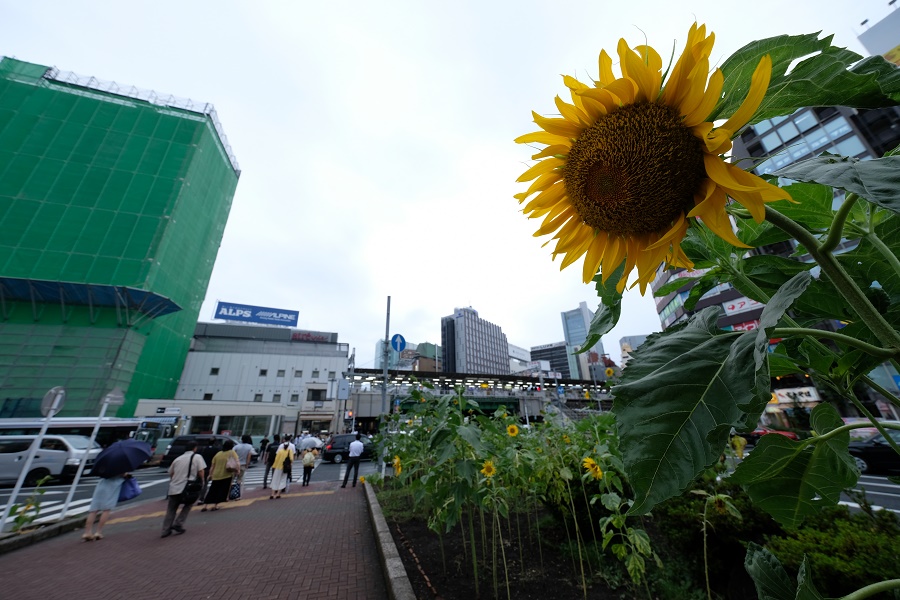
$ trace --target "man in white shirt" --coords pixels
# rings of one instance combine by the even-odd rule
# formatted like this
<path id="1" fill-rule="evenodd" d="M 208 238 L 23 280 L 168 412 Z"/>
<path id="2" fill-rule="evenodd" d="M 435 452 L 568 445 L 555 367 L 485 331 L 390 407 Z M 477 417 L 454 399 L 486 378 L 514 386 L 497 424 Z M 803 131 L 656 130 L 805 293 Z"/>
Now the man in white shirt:
<path id="1" fill-rule="evenodd" d="M 189 480 L 192 480 L 199 476 L 205 485 L 205 480 L 203 474 L 207 466 L 206 462 L 200 454 L 196 452 L 198 445 L 197 441 L 189 441 L 186 452 L 174 460 L 171 464 L 168 471 L 171 479 L 167 494 L 168 505 L 163 525 L 161 537 L 165 538 L 173 533 L 180 534 L 186 533 L 183 525 L 185 520 L 194 502 L 185 503 L 181 497 Z M 182 507 L 176 518 L 176 510 L 180 504 Z"/>
<path id="2" fill-rule="evenodd" d="M 352 487 L 355 487 L 358 479 L 359 465 L 361 459 L 361 455 L 364 449 L 364 444 L 360 441 L 361 436 L 358 432 L 356 438 L 349 446 L 349 462 L 346 469 L 343 483 L 341 487 L 345 489 L 351 469 L 355 470 Z"/>

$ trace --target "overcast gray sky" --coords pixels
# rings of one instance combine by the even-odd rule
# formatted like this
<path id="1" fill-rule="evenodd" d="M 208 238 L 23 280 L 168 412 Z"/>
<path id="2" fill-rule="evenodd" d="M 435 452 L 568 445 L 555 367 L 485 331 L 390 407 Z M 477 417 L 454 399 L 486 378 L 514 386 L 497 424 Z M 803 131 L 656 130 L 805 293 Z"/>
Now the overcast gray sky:
<path id="1" fill-rule="evenodd" d="M 357 366 L 372 367 L 376 341 L 384 336 L 386 297 L 391 296 L 391 333 L 402 333 L 409 342 L 440 342 L 440 319 L 458 306 L 473 306 L 482 317 L 502 327 L 510 343 L 527 348 L 563 340 L 560 313 L 584 301 L 596 309 L 594 289 L 581 283 L 580 263 L 560 272 L 542 238 L 531 237 L 539 221 L 525 219 L 512 195 L 526 189 L 515 181 L 528 165 L 531 151 L 511 140 L 534 129 L 530 113 L 552 114 L 554 95 L 565 93 L 561 73 L 587 80 L 597 76 L 597 56 L 603 47 L 612 55 L 621 36 L 633 46 L 648 41 L 666 60 L 677 40 L 679 51 L 695 18 L 717 34 L 713 60 L 720 62 L 749 41 L 785 33 L 834 32 L 836 44 L 864 53 L 856 38 L 865 18 L 875 22 L 889 12 L 887 1 L 769 0 L 741 3 L 706 0 L 692 2 L 516 1 L 255 2 L 171 0 L 149 2 L 0 0 L 0 54 L 214 104 L 243 171 L 200 320 L 211 320 L 216 300 L 300 310 L 300 328 L 334 332 L 357 350 Z M 607 351 L 618 360 L 618 338 L 660 330 L 652 298 L 628 292 L 619 326 L 603 339 Z"/>

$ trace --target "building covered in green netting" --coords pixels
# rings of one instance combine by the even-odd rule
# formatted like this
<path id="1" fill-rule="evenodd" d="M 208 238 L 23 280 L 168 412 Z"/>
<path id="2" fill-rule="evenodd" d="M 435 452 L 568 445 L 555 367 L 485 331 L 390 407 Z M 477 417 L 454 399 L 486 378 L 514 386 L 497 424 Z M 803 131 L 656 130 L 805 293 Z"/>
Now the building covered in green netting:
<path id="1" fill-rule="evenodd" d="M 54 386 L 64 386 L 68 395 L 62 415 L 79 416 L 97 415 L 103 396 L 116 386 L 125 391 L 126 401 L 117 414 L 131 417 L 139 397 L 172 398 L 184 365 L 241 171 L 211 106 L 7 58 L 0 59 L 0 417 L 40 416 L 41 398 Z"/>

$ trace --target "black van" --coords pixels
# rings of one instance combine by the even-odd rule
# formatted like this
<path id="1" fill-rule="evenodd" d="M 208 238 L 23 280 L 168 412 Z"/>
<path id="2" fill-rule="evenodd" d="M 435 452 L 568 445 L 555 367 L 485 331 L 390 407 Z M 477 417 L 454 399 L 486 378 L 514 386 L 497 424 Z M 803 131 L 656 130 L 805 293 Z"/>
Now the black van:
<path id="1" fill-rule="evenodd" d="M 339 434 L 334 436 L 325 445 L 323 453 L 323 460 L 336 463 L 340 463 L 349 458 L 349 444 L 356 439 L 356 434 Z M 367 436 L 363 435 L 359 440 L 365 445 L 360 459 L 372 459 L 375 455 L 375 447 L 373 442 Z"/>
<path id="2" fill-rule="evenodd" d="M 198 444 L 198 452 L 201 452 L 204 448 L 208 446 L 210 441 L 213 441 L 213 446 L 217 452 L 221 450 L 226 440 L 232 440 L 236 444 L 240 442 L 231 436 L 224 435 L 204 434 L 191 434 L 176 437 L 170 445 L 166 453 L 160 461 L 160 466 L 164 468 L 168 468 L 174 460 L 185 452 L 190 441 L 196 441 Z"/>

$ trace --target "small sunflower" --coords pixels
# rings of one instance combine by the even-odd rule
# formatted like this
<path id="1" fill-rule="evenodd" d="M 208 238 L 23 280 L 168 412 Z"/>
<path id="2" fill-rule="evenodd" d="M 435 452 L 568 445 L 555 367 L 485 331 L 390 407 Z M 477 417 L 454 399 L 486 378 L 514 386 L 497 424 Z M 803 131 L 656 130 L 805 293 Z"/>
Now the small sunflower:
<path id="1" fill-rule="evenodd" d="M 517 138 L 516 143 L 537 143 L 547 146 L 531 158 L 540 161 L 518 178 L 520 182 L 533 181 L 526 192 L 515 195 L 520 203 L 537 193 L 522 209 L 529 218 L 544 218 L 536 237 L 556 232 L 553 256 L 563 254 L 562 269 L 584 256 L 583 281 L 590 282 L 600 268 L 603 283 L 623 261 L 626 267 L 616 289 L 621 293 L 635 267 L 642 295 L 662 262 L 675 267 L 694 267 L 680 247 L 691 217 L 699 218 L 721 238 L 738 247 L 748 247 L 735 237 L 725 207 L 729 197 L 744 206 L 758 223 L 763 220 L 765 203 L 790 197 L 785 191 L 721 159 L 731 148 L 731 139 L 752 117 L 765 96 L 771 76 L 772 59 L 766 54 L 755 68 L 744 103 L 719 128 L 707 120 L 722 95 L 724 76 L 719 68 L 708 74 L 714 35 L 695 23 L 689 31 L 686 45 L 663 86 L 663 65 L 659 54 L 646 44 L 630 49 L 623 38 L 617 46 L 622 76 L 616 79 L 609 54 L 602 50 L 599 59 L 599 80 L 591 87 L 567 75 L 563 78 L 574 103 L 554 99 L 562 118 L 533 117 L 540 130 Z"/>
<path id="2" fill-rule="evenodd" d="M 363 484 L 365 484 L 365 478 L 364 476 L 360 476 L 359 478 L 359 482 Z"/>
<path id="3" fill-rule="evenodd" d="M 484 460 L 483 467 L 480 472 L 486 477 L 490 478 L 494 476 L 496 472 L 493 462 L 490 460 Z"/>
<path id="4" fill-rule="evenodd" d="M 519 434 L 519 429 L 515 424 L 511 424 L 506 427 L 507 432 L 510 437 L 515 437 Z"/>
<path id="5" fill-rule="evenodd" d="M 398 476 L 402 473 L 402 462 L 399 456 L 395 454 L 392 465 L 393 463 L 394 474 Z"/>
<path id="6" fill-rule="evenodd" d="M 596 462 L 591 457 L 586 457 L 583 461 L 583 466 L 585 470 L 589 472 L 593 478 L 598 480 L 603 478 L 603 471 Z"/>
<path id="7" fill-rule="evenodd" d="M 606 367 L 605 372 L 606 377 L 613 377 L 615 374 L 615 372 L 613 368 L 607 368 Z"/>
<path id="8" fill-rule="evenodd" d="M 567 444 L 571 444 L 571 440 L 569 436 L 567 434 L 563 436 L 563 441 Z"/>

